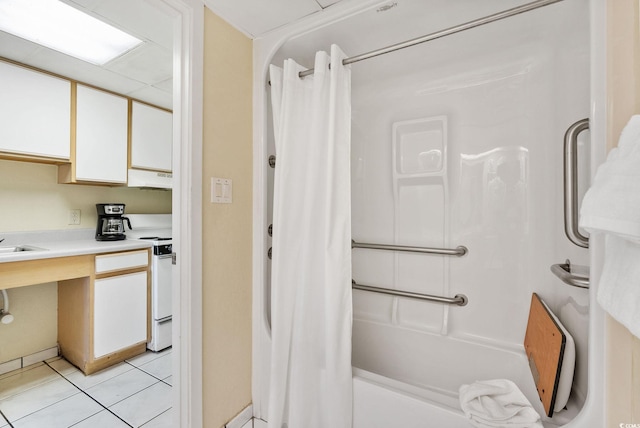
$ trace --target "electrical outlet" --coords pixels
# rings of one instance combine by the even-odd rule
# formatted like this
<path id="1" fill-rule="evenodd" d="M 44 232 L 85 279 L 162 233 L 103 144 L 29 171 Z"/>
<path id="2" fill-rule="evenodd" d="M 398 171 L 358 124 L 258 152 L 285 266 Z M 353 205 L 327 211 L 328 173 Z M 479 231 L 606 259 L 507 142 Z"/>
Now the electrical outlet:
<path id="1" fill-rule="evenodd" d="M 80 225 L 81 223 L 81 210 L 79 209 L 71 209 L 73 210 L 69 210 L 68 221 L 68 225 Z"/>

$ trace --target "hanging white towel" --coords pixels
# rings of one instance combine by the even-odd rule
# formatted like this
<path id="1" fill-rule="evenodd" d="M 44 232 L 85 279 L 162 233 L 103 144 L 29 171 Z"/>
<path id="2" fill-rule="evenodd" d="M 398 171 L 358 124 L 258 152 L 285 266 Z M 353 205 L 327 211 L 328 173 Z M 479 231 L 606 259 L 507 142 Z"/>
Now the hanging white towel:
<path id="1" fill-rule="evenodd" d="M 539 415 L 533 408 L 524 395 L 512 381 L 505 379 L 495 379 L 497 380 L 478 381 L 470 385 L 462 385 L 459 390 L 459 396 L 461 408 L 472 424 L 476 427 L 503 427 L 526 428 L 543 428 Z"/>
<path id="2" fill-rule="evenodd" d="M 592 186 L 585 195 L 580 214 L 580 226 L 592 233 L 602 232 L 606 234 L 605 260 L 598 291 L 598 302 L 612 317 L 625 326 L 636 336 L 640 338 L 640 116 L 633 116 L 622 132 L 617 148 L 612 149 L 605 163 L 599 167 Z"/>

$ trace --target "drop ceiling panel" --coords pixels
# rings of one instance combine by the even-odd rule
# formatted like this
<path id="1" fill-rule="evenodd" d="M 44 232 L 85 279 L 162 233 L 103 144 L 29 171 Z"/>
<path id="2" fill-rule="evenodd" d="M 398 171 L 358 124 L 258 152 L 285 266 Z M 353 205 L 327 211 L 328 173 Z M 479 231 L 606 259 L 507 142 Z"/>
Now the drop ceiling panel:
<path id="1" fill-rule="evenodd" d="M 333 4 L 337 3 L 342 0 L 317 0 L 318 3 L 324 8 L 325 8 Z"/>
<path id="2" fill-rule="evenodd" d="M 59 0 L 63 3 L 65 3 L 76 8 L 83 9 L 91 10 L 92 9 L 104 1 L 105 0 Z"/>
<path id="3" fill-rule="evenodd" d="M 115 72 L 146 84 L 154 84 L 166 80 L 172 76 L 172 61 L 173 57 L 172 52 L 153 44 L 146 44 L 136 48 L 124 55 L 112 61 L 105 66 L 106 69 Z"/>
<path id="4" fill-rule="evenodd" d="M 102 3 L 93 8 L 93 12 L 102 20 L 120 28 L 139 38 L 145 39 L 158 44 L 169 50 L 173 48 L 172 44 L 173 28 L 171 18 L 154 7 L 145 1 L 117 0 L 109 0 Z M 126 10 L 126 14 L 122 12 Z"/>
<path id="5" fill-rule="evenodd" d="M 169 109 L 173 109 L 172 102 L 172 95 L 171 91 L 168 92 L 156 87 L 150 86 L 145 86 L 145 87 L 129 93 L 127 95 L 133 98 L 145 101 L 152 104 Z"/>
<path id="6" fill-rule="evenodd" d="M 173 80 L 174 79 L 170 78 L 166 80 L 155 84 L 153 86 L 166 92 L 171 93 L 173 89 Z"/>
<path id="7" fill-rule="evenodd" d="M 91 10 L 98 5 L 104 1 L 105 0 L 60 0 L 63 2 L 75 7 L 80 6 L 89 10 Z"/>
<path id="8" fill-rule="evenodd" d="M 0 55 L 10 59 L 124 95 L 130 96 L 171 109 L 173 58 L 173 20 L 146 0 L 61 0 L 77 9 L 125 31 L 143 40 L 144 44 L 101 67 L 90 64 L 14 36 L 0 32 Z M 157 87 L 151 87 L 154 83 Z"/>
<path id="9" fill-rule="evenodd" d="M 129 92 L 139 89 L 147 85 L 146 84 L 130 78 L 85 62 L 56 52 L 47 48 L 40 48 L 38 51 L 21 61 L 20 62 L 76 80 L 125 95 Z"/>
<path id="10" fill-rule="evenodd" d="M 41 46 L 31 42 L 4 32 L 0 31 L 0 56 L 20 62 L 24 62 L 24 60 L 35 53 Z"/>
<path id="11" fill-rule="evenodd" d="M 234 26 L 254 37 L 318 11 L 323 10 L 315 0 L 274 0 L 270 1 L 258 0 L 204 0 L 206 6 Z"/>

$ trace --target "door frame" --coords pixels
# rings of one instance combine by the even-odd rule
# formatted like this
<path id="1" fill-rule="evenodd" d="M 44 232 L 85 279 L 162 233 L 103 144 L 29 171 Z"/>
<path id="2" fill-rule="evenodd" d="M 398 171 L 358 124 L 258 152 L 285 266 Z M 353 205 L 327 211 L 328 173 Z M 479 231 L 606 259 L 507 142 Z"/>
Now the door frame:
<path id="1" fill-rule="evenodd" d="M 203 426 L 202 387 L 202 230 L 202 164 L 201 160 L 202 150 L 203 48 L 204 5 L 201 0 L 151 0 L 153 5 L 173 18 L 173 139 L 172 162 L 173 176 L 172 209 L 173 251 L 176 255 L 176 262 L 172 274 L 174 286 L 172 296 L 173 300 L 172 365 L 174 423 L 183 428 L 199 428 Z"/>

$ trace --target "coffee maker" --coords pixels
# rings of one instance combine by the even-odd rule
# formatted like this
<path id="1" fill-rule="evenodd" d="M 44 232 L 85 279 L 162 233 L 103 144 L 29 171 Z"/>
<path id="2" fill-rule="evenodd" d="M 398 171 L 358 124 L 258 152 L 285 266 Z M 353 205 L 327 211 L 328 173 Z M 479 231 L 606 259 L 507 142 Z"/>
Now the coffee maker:
<path id="1" fill-rule="evenodd" d="M 124 216 L 125 204 L 113 203 L 106 204 L 96 204 L 98 219 L 96 230 L 95 239 L 98 241 L 114 241 L 126 239 L 124 223 L 125 219 L 127 221 L 130 231 L 131 229 L 131 224 L 128 218 Z"/>

